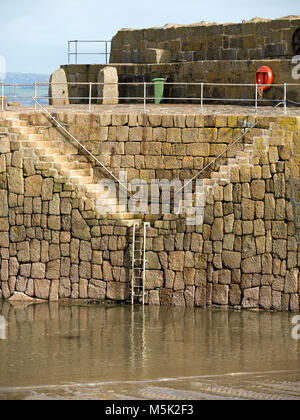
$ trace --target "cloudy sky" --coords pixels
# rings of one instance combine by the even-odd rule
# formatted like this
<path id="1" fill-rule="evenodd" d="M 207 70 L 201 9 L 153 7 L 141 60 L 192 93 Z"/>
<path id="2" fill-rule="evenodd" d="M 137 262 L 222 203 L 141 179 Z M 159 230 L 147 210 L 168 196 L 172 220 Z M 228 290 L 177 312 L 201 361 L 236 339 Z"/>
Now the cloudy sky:
<path id="1" fill-rule="evenodd" d="M 188 24 L 204 20 L 214 22 L 239 22 L 258 16 L 265 18 L 276 18 L 289 15 L 300 15 L 299 0 L 252 0 L 248 2 L 237 0 L 152 0 L 148 2 L 137 0 L 48 0 L 0 0 L 0 55 L 5 57 L 7 71 L 16 72 L 50 73 L 61 65 L 67 63 L 67 41 L 73 39 L 99 39 L 110 40 L 119 29 L 127 27 L 142 28 L 157 26 L 162 26 L 168 23 Z M 89 62 L 97 62 L 91 57 Z"/>

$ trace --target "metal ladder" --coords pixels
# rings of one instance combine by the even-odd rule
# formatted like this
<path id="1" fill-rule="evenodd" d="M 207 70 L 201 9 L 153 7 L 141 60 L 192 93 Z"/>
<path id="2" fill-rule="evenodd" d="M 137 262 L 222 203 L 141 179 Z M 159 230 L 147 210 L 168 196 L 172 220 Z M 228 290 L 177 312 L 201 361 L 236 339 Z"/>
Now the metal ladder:
<path id="1" fill-rule="evenodd" d="M 150 226 L 150 222 L 144 222 L 143 227 L 139 228 L 139 222 L 135 222 L 133 225 L 133 231 L 131 255 L 131 302 L 132 306 L 139 298 L 142 298 L 142 305 L 146 304 L 145 303 L 145 291 L 146 269 L 146 248 L 147 230 Z M 137 232 L 138 228 L 139 230 L 143 229 L 143 236 L 137 236 Z"/>

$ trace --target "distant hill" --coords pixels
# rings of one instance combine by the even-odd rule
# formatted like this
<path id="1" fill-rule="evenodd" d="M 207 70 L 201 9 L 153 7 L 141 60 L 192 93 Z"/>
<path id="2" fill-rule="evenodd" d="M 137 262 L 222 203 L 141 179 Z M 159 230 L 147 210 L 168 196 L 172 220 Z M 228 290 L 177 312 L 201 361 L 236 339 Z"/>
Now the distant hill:
<path id="1" fill-rule="evenodd" d="M 4 96 L 6 96 L 8 101 L 19 101 L 22 106 L 32 106 L 34 103 L 32 99 L 35 93 L 33 85 L 35 82 L 40 83 L 48 83 L 50 76 L 44 74 L 20 73 L 8 72 L 3 82 L 8 85 L 30 85 L 28 86 L 20 86 L 16 87 L 16 89 L 12 86 L 5 86 Z M 40 103 L 44 105 L 48 104 L 48 85 L 38 87 L 37 95 L 38 95 Z"/>
<path id="2" fill-rule="evenodd" d="M 36 82 L 40 82 L 41 83 L 45 82 L 49 82 L 50 75 L 41 74 L 25 73 L 20 73 L 8 72 L 7 74 L 6 72 L 6 77 L 3 81 L 8 84 L 32 84 Z"/>

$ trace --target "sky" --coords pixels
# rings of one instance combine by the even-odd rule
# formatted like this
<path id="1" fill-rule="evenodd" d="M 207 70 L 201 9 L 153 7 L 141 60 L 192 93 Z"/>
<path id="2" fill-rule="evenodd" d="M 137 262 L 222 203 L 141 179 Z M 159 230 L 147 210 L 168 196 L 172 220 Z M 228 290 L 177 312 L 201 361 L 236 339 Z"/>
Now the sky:
<path id="1" fill-rule="evenodd" d="M 138 0 L 48 0 L 0 0 L 0 56 L 5 58 L 7 72 L 24 72 L 49 74 L 63 64 L 67 64 L 67 41 L 76 39 L 83 40 L 110 40 L 122 28 L 143 28 L 163 26 L 168 23 L 187 24 L 203 21 L 223 23 L 228 22 L 239 22 L 257 17 L 272 19 L 289 15 L 300 15 L 300 7 L 299 0 L 253 0 L 249 1 L 239 0 L 153 0 L 149 2 Z M 95 57 L 89 57 L 84 61 L 91 63 L 96 62 Z M 89 45 L 90 52 L 94 47 Z"/>

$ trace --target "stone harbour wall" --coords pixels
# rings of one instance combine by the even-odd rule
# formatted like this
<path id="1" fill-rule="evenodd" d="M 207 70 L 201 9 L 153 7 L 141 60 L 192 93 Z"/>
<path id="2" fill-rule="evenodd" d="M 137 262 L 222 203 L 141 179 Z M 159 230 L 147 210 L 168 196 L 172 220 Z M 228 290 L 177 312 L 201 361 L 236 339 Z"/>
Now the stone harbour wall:
<path id="1" fill-rule="evenodd" d="M 218 85 L 205 86 L 204 97 L 210 101 L 214 98 L 229 99 L 255 99 L 255 87 L 236 87 L 222 85 L 227 84 L 255 84 L 255 74 L 262 65 L 270 66 L 274 74 L 274 84 L 295 84 L 288 87 L 287 95 L 289 100 L 300 102 L 300 95 L 295 67 L 298 62 L 292 61 L 297 52 L 297 47 L 293 48 L 292 43 L 294 34 L 300 27 L 300 16 L 288 16 L 282 18 L 271 20 L 257 18 L 240 23 L 219 24 L 204 22 L 187 25 L 166 25 L 160 28 L 136 29 L 121 29 L 112 39 L 110 62 L 110 67 L 116 67 L 120 83 L 152 83 L 153 78 L 166 78 L 167 83 L 210 83 Z M 63 65 L 69 83 L 78 83 L 97 82 L 99 73 L 106 65 Z M 170 86 L 165 87 L 165 102 L 170 103 L 200 103 L 200 86 Z M 144 97 L 144 87 L 119 85 L 120 102 L 126 102 L 126 98 Z M 89 86 L 70 85 L 70 93 L 71 103 L 87 103 L 87 99 L 80 100 L 72 98 L 89 97 Z M 282 87 L 274 86 L 264 93 L 264 99 L 281 101 L 284 95 Z M 154 90 L 151 85 L 146 92 L 150 102 L 153 102 Z M 94 86 L 93 97 L 97 98 L 97 90 Z M 176 98 L 191 98 L 186 100 Z M 249 100 L 244 103 L 249 105 Z"/>
<path id="2" fill-rule="evenodd" d="M 245 136 L 241 143 L 232 147 L 200 176 L 205 180 L 216 180 L 207 192 L 202 223 L 195 226 L 187 226 L 182 216 L 173 214 L 145 215 L 142 219 L 152 224 L 147 233 L 146 303 L 150 305 L 195 306 L 217 305 L 241 308 L 299 312 L 299 281 L 300 247 L 298 240 L 299 219 L 297 182 L 299 177 L 299 118 L 287 117 L 267 117 Z M 1 296 L 5 299 L 37 299 L 54 301 L 65 298 L 125 302 L 130 297 L 130 255 L 132 227 L 118 215 L 98 215 L 94 199 L 80 183 L 72 182 L 63 171 L 72 160 L 89 165 L 93 175 L 85 178 L 86 182 L 96 182 L 105 175 L 49 121 L 41 114 L 18 114 L 13 122 L 7 119 L 8 112 L 1 123 L 3 133 L 0 142 L 0 208 Z M 99 114 L 60 113 L 55 116 L 65 126 L 117 175 L 120 169 L 127 169 L 129 179 L 189 179 L 254 124 L 258 122 L 253 116 Z M 50 142 L 55 151 L 53 158 L 42 159 L 39 143 L 45 146 Z M 220 175 L 224 168 L 228 170 L 226 179 Z M 20 135 L 18 125 L 24 127 Z"/>
<path id="3" fill-rule="evenodd" d="M 162 77 L 167 78 L 167 83 L 199 83 L 203 82 L 212 84 L 204 87 L 204 97 L 210 100 L 203 103 L 211 104 L 214 97 L 222 99 L 222 104 L 227 102 L 223 99 L 238 99 L 241 105 L 241 99 L 247 99 L 244 104 L 254 106 L 255 96 L 255 87 L 245 87 L 223 86 L 227 84 L 255 84 L 255 73 L 261 65 L 268 65 L 274 73 L 274 84 L 283 86 L 274 86 L 263 94 L 263 99 L 282 101 L 284 96 L 283 83 L 295 84 L 287 87 L 287 99 L 293 101 L 300 102 L 300 90 L 292 73 L 295 66 L 291 59 L 254 60 L 210 60 L 195 62 L 169 63 L 163 64 L 110 64 L 118 70 L 119 83 L 140 83 L 145 82 L 152 83 L 153 78 Z M 75 83 L 97 82 L 99 73 L 106 65 L 66 65 L 61 67 L 65 70 L 69 86 L 70 103 L 88 103 L 89 86 L 71 85 Z M 170 85 L 166 84 L 164 92 L 164 103 L 186 103 L 193 104 L 200 103 L 201 94 L 199 85 Z M 144 98 L 144 88 L 142 83 L 141 85 L 119 85 L 119 102 L 137 103 L 137 99 L 133 100 L 129 98 Z M 153 84 L 147 87 L 147 103 L 153 103 L 154 89 Z M 91 95 L 97 98 L 97 90 L 95 86 Z M 261 105 L 274 105 L 274 103 L 266 102 Z M 87 98 L 82 100 L 74 99 L 79 97 Z"/>
<path id="4" fill-rule="evenodd" d="M 122 63 L 153 64 L 189 61 L 220 60 L 255 60 L 281 58 L 290 58 L 295 54 L 292 48 L 292 39 L 294 31 L 300 26 L 300 16 L 288 16 L 273 20 L 256 18 L 242 23 L 233 23 L 221 24 L 202 22 L 189 25 L 174 25 L 170 24 L 160 28 L 136 29 L 121 29 L 112 39 L 110 63 Z"/>

